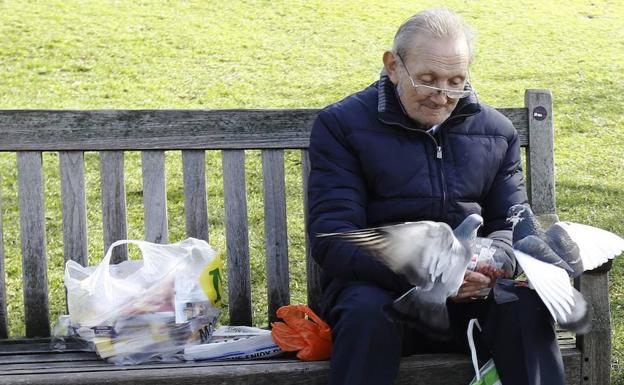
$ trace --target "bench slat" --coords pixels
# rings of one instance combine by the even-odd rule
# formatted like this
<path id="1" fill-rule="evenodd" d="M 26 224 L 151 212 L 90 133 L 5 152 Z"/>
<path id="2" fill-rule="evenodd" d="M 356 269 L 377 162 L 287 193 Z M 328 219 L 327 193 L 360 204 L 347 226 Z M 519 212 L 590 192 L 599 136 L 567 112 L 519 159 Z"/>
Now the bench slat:
<path id="1" fill-rule="evenodd" d="M 308 233 L 307 227 L 308 223 L 308 201 L 307 196 L 308 184 L 308 180 L 311 168 L 308 150 L 302 150 L 301 153 L 302 175 L 303 195 L 304 219 L 305 245 L 306 264 L 307 284 L 307 296 L 308 306 L 318 314 L 320 310 L 321 295 L 320 272 L 320 267 L 312 258 Z"/>
<path id="2" fill-rule="evenodd" d="M 3 372 L 0 366 L 0 384 L 12 384 L 18 382 L 33 384 L 51 384 L 66 385 L 90 383 L 102 384 L 106 383 L 144 385 L 155 385 L 175 383 L 181 385 L 188 385 L 200 383 L 208 383 L 212 385 L 224 385 L 234 383 L 251 383 L 261 385 L 287 384 L 296 383 L 302 385 L 317 385 L 326 384 L 329 368 L 329 361 L 311 362 L 304 362 L 296 360 L 257 360 L 228 362 L 125 366 L 88 366 L 69 368 L 27 368 Z M 466 356 L 454 354 L 428 354 L 402 358 L 396 384 L 413 384 L 416 377 L 420 383 L 431 385 L 462 385 L 468 383 L 474 374 L 470 359 Z M 562 351 L 567 383 L 571 385 L 577 385 L 581 383 L 579 375 L 581 357 L 579 351 L 572 349 Z"/>
<path id="3" fill-rule="evenodd" d="M 15 356 L 27 354 L 55 354 L 51 350 L 50 342 L 51 338 L 34 338 L 32 339 L 22 338 L 12 339 L 0 341 L 0 357 L 7 356 Z M 63 354 L 84 352 L 85 347 L 85 342 L 66 341 L 65 349 L 62 352 Z"/>
<path id="4" fill-rule="evenodd" d="M 165 169 L 165 155 L 164 151 L 142 151 L 143 190 L 144 208 L 145 234 L 145 240 L 155 243 L 168 243 L 167 203 L 166 192 Z"/>
<path id="5" fill-rule="evenodd" d="M 110 369 L 110 364 L 99 358 L 93 352 L 91 359 L 82 359 L 72 360 L 70 357 L 67 361 L 61 356 L 59 355 L 56 361 L 32 362 L 24 362 L 12 364 L 0 364 L 0 372 L 4 373 L 7 375 L 23 373 L 27 371 L 30 372 L 43 372 L 52 371 L 57 372 L 65 370 L 73 371 L 77 369 L 81 370 L 102 369 Z"/>
<path id="6" fill-rule="evenodd" d="M 185 200 L 184 204 L 186 221 L 186 235 L 192 237 L 209 241 L 207 202 L 207 191 L 205 170 L 205 151 L 201 150 L 186 150 L 182 151 L 184 192 Z"/>
<path id="7" fill-rule="evenodd" d="M 26 335 L 29 337 L 50 336 L 48 299 L 45 227 L 42 158 L 41 152 L 17 152 L 17 159 L 21 238 L 24 300 Z"/>
<path id="8" fill-rule="evenodd" d="M 250 267 L 246 193 L 245 172 L 245 154 L 243 150 L 224 150 L 222 153 L 225 217 L 226 243 L 227 260 L 230 325 L 252 325 L 251 293 Z"/>
<path id="9" fill-rule="evenodd" d="M 98 361 L 104 363 L 95 353 L 83 352 L 68 353 L 62 352 L 64 353 L 46 353 L 34 354 L 6 355 L 4 356 L 0 355 L 0 371 L 7 370 L 7 365 L 27 364 L 44 363 L 56 363 L 63 362 L 72 363 L 78 361 Z"/>
<path id="10" fill-rule="evenodd" d="M 286 199 L 284 165 L 284 150 L 262 150 L 262 157 L 264 196 L 264 209 L 267 281 L 268 289 L 268 317 L 270 322 L 277 321 L 276 311 L 280 307 L 290 303 L 288 256 L 288 244 L 286 214 Z"/>
<path id="11" fill-rule="evenodd" d="M 285 109 L 281 110 L 98 110 L 91 111 L 13 110 L 0 111 L 0 126 L 4 132 L 0 139 L 0 151 L 38 150 L 43 151 L 74 150 L 114 150 L 193 149 L 226 149 L 307 148 L 309 143 L 309 133 L 319 109 Z M 519 132 L 522 145 L 527 145 L 527 109 L 509 108 L 497 109 L 509 118 Z"/>
<path id="12" fill-rule="evenodd" d="M 102 151 L 100 154 L 100 169 L 102 196 L 103 233 L 104 243 L 104 251 L 105 253 L 114 241 L 127 238 L 126 201 L 124 178 L 124 153 L 120 151 Z M 118 263 L 128 259 L 128 252 L 127 245 L 122 245 L 116 247 L 113 251 L 111 263 Z"/>
<path id="13" fill-rule="evenodd" d="M 0 187 L 0 339 L 4 339 L 8 338 L 7 305 L 6 285 L 5 278 L 6 274 L 5 267 L 5 262 L 4 245 L 3 238 L 2 199 L 2 192 Z"/>
<path id="14" fill-rule="evenodd" d="M 59 153 L 61 184 L 63 232 L 64 257 L 64 261 L 73 260 L 84 266 L 88 265 L 87 225 L 85 180 L 84 153 L 80 151 L 62 151 Z"/>

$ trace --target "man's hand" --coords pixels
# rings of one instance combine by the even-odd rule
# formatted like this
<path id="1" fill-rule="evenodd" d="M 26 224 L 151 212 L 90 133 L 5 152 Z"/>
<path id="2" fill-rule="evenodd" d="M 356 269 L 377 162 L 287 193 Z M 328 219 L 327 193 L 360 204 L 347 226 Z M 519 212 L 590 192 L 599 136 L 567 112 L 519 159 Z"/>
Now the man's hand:
<path id="1" fill-rule="evenodd" d="M 489 277 L 478 272 L 472 271 L 466 271 L 464 277 L 463 283 L 460 287 L 456 296 L 451 299 L 457 302 L 463 302 L 473 300 L 482 295 L 482 291 L 490 286 L 491 280 Z"/>

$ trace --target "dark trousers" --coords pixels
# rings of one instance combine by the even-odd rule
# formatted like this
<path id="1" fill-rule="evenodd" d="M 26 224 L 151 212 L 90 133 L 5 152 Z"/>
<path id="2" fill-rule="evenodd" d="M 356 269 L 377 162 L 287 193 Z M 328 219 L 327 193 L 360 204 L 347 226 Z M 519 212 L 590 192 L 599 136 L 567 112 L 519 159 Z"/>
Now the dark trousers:
<path id="1" fill-rule="evenodd" d="M 333 339 L 333 349 L 331 358 L 330 385 L 345 384 L 353 385 L 364 384 L 393 384 L 397 375 L 401 356 L 419 353 L 469 352 L 466 335 L 467 322 L 472 318 L 478 318 L 483 329 L 482 333 L 475 332 L 475 341 L 478 347 L 480 362 L 493 357 L 503 385 L 564 385 L 563 363 L 557 343 L 552 318 L 535 292 L 527 288 L 517 288 L 518 301 L 498 305 L 491 299 L 462 303 L 448 302 L 452 336 L 450 340 L 442 342 L 427 337 L 410 327 L 390 321 L 382 309 L 387 304 L 394 300 L 396 296 L 376 286 L 361 282 L 349 282 L 332 299 L 333 305 L 325 311 L 325 317 L 332 327 Z"/>

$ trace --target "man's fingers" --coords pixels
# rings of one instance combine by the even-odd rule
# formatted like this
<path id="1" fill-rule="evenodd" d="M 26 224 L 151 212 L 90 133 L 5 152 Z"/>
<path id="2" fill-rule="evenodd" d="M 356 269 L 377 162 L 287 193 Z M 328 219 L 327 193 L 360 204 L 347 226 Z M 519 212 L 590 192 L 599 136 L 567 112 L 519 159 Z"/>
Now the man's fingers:
<path id="1" fill-rule="evenodd" d="M 467 271 L 464 277 L 464 281 L 459 289 L 457 294 L 454 299 L 457 300 L 469 299 L 472 297 L 477 297 L 481 295 L 483 289 L 488 288 L 491 281 L 490 278 L 484 275 L 477 272 L 471 271 Z"/>
<path id="2" fill-rule="evenodd" d="M 477 284 L 485 285 L 489 285 L 491 281 L 489 277 L 480 273 L 473 271 L 467 271 L 464 277 L 464 284 L 472 283 Z"/>
<path id="3" fill-rule="evenodd" d="M 473 292 L 482 290 L 488 287 L 487 285 L 466 285 L 461 288 L 459 292 L 463 293 L 464 292 Z"/>

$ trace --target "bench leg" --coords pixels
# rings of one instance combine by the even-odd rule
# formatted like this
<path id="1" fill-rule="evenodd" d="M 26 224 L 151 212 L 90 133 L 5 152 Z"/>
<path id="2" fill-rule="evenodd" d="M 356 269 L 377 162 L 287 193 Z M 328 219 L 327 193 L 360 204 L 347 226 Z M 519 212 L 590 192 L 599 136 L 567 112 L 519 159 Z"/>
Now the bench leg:
<path id="1" fill-rule="evenodd" d="M 592 331 L 582 336 L 577 336 L 577 347 L 582 351 L 581 368 L 581 385 L 610 385 L 611 343 L 611 317 L 608 293 L 608 271 L 586 273 L 577 279 L 576 285 L 592 308 Z"/>

